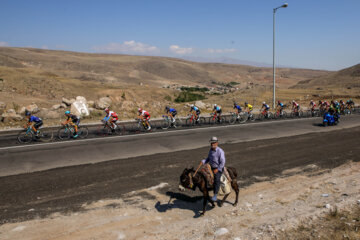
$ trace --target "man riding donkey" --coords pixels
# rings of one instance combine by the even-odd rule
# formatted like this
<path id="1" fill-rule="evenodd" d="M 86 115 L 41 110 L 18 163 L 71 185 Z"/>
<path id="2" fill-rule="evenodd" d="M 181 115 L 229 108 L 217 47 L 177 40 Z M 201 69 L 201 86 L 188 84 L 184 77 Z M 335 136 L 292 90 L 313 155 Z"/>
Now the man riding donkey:
<path id="1" fill-rule="evenodd" d="M 207 158 L 202 160 L 199 165 L 196 171 L 192 168 L 190 169 L 186 168 L 180 177 L 180 183 L 179 187 L 183 192 L 186 188 L 195 191 L 197 187 L 203 194 L 204 198 L 203 207 L 203 211 L 202 215 L 206 214 L 205 213 L 208 200 L 214 208 L 217 197 L 220 189 L 221 177 L 224 172 L 227 179 L 230 183 L 232 189 L 236 192 L 236 197 L 234 205 L 235 207 L 238 201 L 238 196 L 239 190 L 236 179 L 237 175 L 236 169 L 232 167 L 225 167 L 225 154 L 223 150 L 218 146 L 218 141 L 217 137 L 212 137 L 210 140 L 211 147 Z M 231 190 L 223 194 L 225 194 L 224 198 L 220 201 L 219 206 L 223 206 L 222 205 L 228 196 L 230 194 Z M 209 193 L 212 189 L 214 193 L 214 196 L 210 198 Z"/>

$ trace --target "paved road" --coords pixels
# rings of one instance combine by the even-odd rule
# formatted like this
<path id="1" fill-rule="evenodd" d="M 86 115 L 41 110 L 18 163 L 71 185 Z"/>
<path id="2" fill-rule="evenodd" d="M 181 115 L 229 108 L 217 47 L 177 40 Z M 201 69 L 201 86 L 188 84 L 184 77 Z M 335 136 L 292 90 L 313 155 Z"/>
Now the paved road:
<path id="1" fill-rule="evenodd" d="M 204 147 L 208 145 L 208 140 L 212 135 L 219 136 L 221 143 L 235 143 L 265 139 L 292 136 L 309 133 L 321 132 L 360 126 L 360 115 L 352 115 L 341 118 L 341 124 L 333 127 L 323 127 L 319 126 L 320 118 L 264 122 L 242 125 L 231 125 L 215 127 L 194 129 L 186 129 L 177 131 L 148 133 L 135 135 L 99 138 L 81 140 L 28 145 L 20 145 L 0 148 L 0 177 L 11 175 L 45 170 L 62 167 L 101 162 L 149 155 L 153 154 L 187 150 Z"/>
<path id="2" fill-rule="evenodd" d="M 104 162 L 52 169 L 44 171 L 4 177 L 0 177 L 0 224 L 8 222 L 14 222 L 46 216 L 55 212 L 65 213 L 75 211 L 83 211 L 82 204 L 107 198 L 123 198 L 127 201 L 125 194 L 132 191 L 157 185 L 162 182 L 169 183 L 169 186 L 158 191 L 171 197 L 186 201 L 197 201 L 201 193 L 188 191 L 184 194 L 177 191 L 178 177 L 185 167 L 197 165 L 199 161 L 207 154 L 209 146 L 193 149 L 202 144 L 201 140 L 208 142 L 209 132 L 186 132 L 188 141 L 182 140 L 177 144 L 172 144 L 170 140 L 177 140 L 182 135 L 167 136 L 149 135 L 139 138 L 132 139 L 133 143 L 147 143 L 151 146 L 154 141 L 161 147 L 157 150 L 165 152 L 151 155 L 127 158 Z M 300 122 L 292 122 L 284 123 L 282 136 L 291 135 L 287 137 L 273 138 L 278 137 L 272 124 L 254 125 L 252 131 L 248 127 L 230 128 L 225 128 L 220 131 L 227 134 L 236 133 L 232 136 L 220 135 L 221 139 L 238 143 L 220 144 L 226 154 L 227 166 L 234 166 L 238 170 L 241 186 L 247 185 L 259 180 L 256 176 L 272 178 L 283 174 L 283 170 L 313 164 L 323 168 L 330 168 L 335 167 L 347 161 L 360 161 L 360 150 L 359 146 L 360 132 L 360 126 L 346 129 L 339 127 L 327 129 L 331 131 L 321 132 L 322 128 L 312 125 L 312 121 L 307 121 Z M 123 138 L 115 139 L 114 146 L 111 140 L 102 144 L 94 148 L 93 144 L 78 143 L 73 147 L 83 149 L 84 154 L 92 148 L 100 152 L 102 146 L 108 150 L 115 146 L 123 144 Z M 291 134 L 292 130 L 299 124 L 309 126 L 308 131 L 313 132 L 301 135 L 294 135 L 297 130 Z M 26 151 L 34 156 L 44 151 L 43 146 L 38 149 L 30 148 Z M 57 145 L 52 145 L 47 155 L 56 158 L 52 151 L 58 154 Z M 182 143 L 191 150 L 173 151 L 171 147 L 181 148 Z M 260 132 L 270 139 L 249 141 L 258 137 Z M 74 155 L 70 152 L 67 158 L 71 162 L 81 155 Z M 359 120 L 357 117 L 347 120 L 349 124 Z M 139 155 L 144 155 L 141 147 L 138 147 Z M 141 197 L 154 198 L 150 194 Z M 154 206 L 161 211 L 161 206 L 155 206 L 155 201 Z M 32 163 L 38 163 L 35 158 Z M 257 133 L 257 137 L 250 136 Z M 167 141 L 161 141 L 164 137 Z M 109 144 L 109 148 L 104 147 Z"/>

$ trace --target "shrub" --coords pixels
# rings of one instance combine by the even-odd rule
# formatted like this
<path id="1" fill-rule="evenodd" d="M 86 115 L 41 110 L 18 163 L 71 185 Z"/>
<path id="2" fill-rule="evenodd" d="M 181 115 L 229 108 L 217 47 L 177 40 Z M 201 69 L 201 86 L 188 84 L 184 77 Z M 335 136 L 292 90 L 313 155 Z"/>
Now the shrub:
<path id="1" fill-rule="evenodd" d="M 182 91 L 175 100 L 175 102 L 179 103 L 182 102 L 189 102 L 194 101 L 201 100 L 205 99 L 205 96 L 200 94 L 193 93 L 189 91 Z"/>

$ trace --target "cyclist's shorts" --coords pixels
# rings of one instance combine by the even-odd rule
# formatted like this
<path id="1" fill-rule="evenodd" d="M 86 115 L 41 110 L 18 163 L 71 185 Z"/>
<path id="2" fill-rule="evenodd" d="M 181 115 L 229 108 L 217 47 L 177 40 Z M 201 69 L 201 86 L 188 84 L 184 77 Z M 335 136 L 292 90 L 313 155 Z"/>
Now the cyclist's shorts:
<path id="1" fill-rule="evenodd" d="M 201 111 L 199 110 L 197 110 L 196 113 L 198 115 L 200 115 Z"/>
<path id="2" fill-rule="evenodd" d="M 172 112 L 171 113 L 174 118 L 177 114 L 177 111 L 174 111 Z"/>
<path id="3" fill-rule="evenodd" d="M 80 121 L 80 118 L 76 119 L 73 119 L 72 121 L 75 125 L 79 125 Z"/>
<path id="4" fill-rule="evenodd" d="M 43 123 L 42 121 L 38 121 L 40 122 L 36 122 L 34 125 L 35 129 L 37 129 L 44 124 Z"/>
<path id="5" fill-rule="evenodd" d="M 147 120 L 151 119 L 150 118 L 150 115 L 144 115 L 144 119 Z"/>
<path id="6" fill-rule="evenodd" d="M 222 109 L 221 108 L 220 110 L 216 112 L 219 114 L 223 113 L 222 112 Z"/>

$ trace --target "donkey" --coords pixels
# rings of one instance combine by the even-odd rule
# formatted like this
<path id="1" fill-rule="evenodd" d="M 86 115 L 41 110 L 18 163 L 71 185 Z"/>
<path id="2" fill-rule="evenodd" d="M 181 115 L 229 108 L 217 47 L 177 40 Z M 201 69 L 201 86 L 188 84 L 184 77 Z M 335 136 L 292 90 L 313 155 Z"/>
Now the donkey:
<path id="1" fill-rule="evenodd" d="M 194 177 L 195 170 L 194 172 L 194 168 L 188 169 L 186 167 L 180 177 L 180 181 L 179 188 L 181 191 L 185 191 L 186 188 L 195 191 L 198 186 L 199 190 L 203 193 L 204 200 L 203 201 L 203 211 L 200 215 L 205 215 L 207 202 L 208 201 L 211 203 L 212 207 L 216 207 L 214 203 L 211 199 L 209 195 L 209 191 L 213 190 L 213 186 L 209 187 L 207 185 L 205 177 L 201 174 L 202 173 L 197 172 Z M 234 190 L 236 194 L 236 198 L 235 202 L 232 206 L 237 206 L 238 200 L 239 188 L 236 180 L 237 174 L 236 169 L 232 167 L 227 167 L 227 169 L 231 179 L 231 186 L 233 190 Z M 230 193 L 225 195 L 223 199 L 220 201 L 219 206 L 221 207 L 226 199 Z"/>

